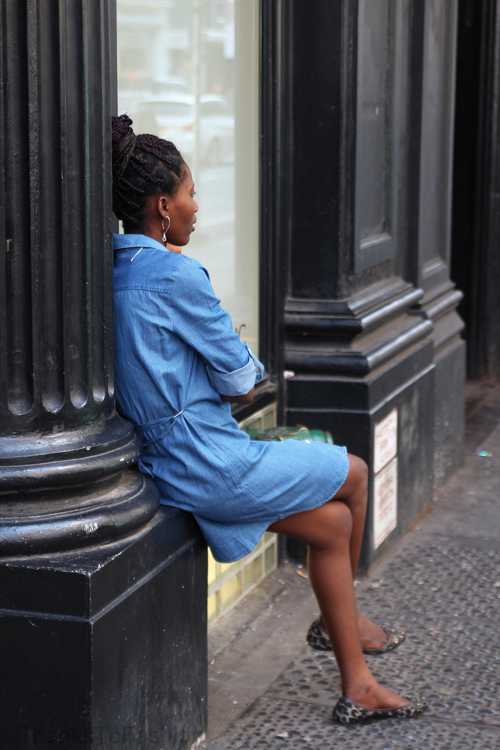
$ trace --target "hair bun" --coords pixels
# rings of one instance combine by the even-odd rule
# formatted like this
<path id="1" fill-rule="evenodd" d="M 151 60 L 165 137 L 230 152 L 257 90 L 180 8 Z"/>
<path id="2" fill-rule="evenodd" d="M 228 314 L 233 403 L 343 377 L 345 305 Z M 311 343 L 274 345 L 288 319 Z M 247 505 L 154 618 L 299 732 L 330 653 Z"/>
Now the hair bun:
<path id="1" fill-rule="evenodd" d="M 133 121 L 125 114 L 112 117 L 112 140 L 115 145 L 126 139 L 130 136 L 134 136 L 134 132 L 132 128 Z"/>

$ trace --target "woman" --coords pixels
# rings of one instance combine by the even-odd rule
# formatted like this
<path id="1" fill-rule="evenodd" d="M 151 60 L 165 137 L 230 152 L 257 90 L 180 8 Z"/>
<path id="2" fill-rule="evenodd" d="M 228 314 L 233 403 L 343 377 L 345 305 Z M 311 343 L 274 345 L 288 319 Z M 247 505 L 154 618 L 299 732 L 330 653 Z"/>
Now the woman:
<path id="1" fill-rule="evenodd" d="M 217 561 L 235 561 L 252 550 L 266 529 L 290 536 L 309 544 L 308 573 L 321 610 L 321 619 L 311 626 L 307 639 L 312 648 L 334 649 L 341 675 L 343 695 L 334 709 L 334 718 L 349 724 L 366 718 L 412 717 L 426 709 L 423 700 L 402 698 L 376 682 L 365 662 L 363 653 L 382 653 L 398 646 L 404 636 L 380 628 L 357 612 L 353 584 L 359 556 L 367 502 L 367 466 L 341 447 L 289 440 L 282 443 L 251 442 L 232 417 L 229 402 L 251 403 L 255 383 L 263 378 L 264 367 L 233 331 L 230 316 L 221 309 L 204 268 L 195 260 L 168 250 L 167 244 L 183 248 L 195 229 L 197 207 L 191 172 L 174 145 L 150 135 L 135 136 L 128 116 L 113 118 L 113 197 L 115 214 L 123 221 L 125 234 L 114 236 L 115 257 L 114 284 L 116 371 L 116 396 L 120 411 L 133 422 L 144 443 L 139 468 L 153 477 L 160 489 L 163 503 L 192 511 Z"/>

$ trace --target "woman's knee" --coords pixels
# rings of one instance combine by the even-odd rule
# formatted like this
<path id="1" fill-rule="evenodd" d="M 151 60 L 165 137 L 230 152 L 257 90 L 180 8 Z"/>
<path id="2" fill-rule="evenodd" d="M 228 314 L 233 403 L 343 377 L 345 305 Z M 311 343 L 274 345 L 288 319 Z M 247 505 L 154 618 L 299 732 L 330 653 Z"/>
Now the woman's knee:
<path id="1" fill-rule="evenodd" d="M 360 507 L 366 504 L 367 500 L 368 480 L 368 466 L 362 459 L 352 454 L 348 454 L 350 467 L 348 475 L 343 485 L 335 497 L 335 498 L 347 503 L 354 510 L 353 504 Z"/>
<path id="2" fill-rule="evenodd" d="M 322 550 L 331 548 L 343 541 L 350 540 L 353 526 L 353 517 L 350 509 L 347 504 L 339 500 L 332 500 L 312 510 L 298 513 L 277 521 L 269 526 L 269 531 L 286 535 L 304 542 L 314 549 Z"/>
<path id="3" fill-rule="evenodd" d="M 310 545 L 318 549 L 325 549 L 333 547 L 343 542 L 348 542 L 351 536 L 353 524 L 353 518 L 350 510 L 344 503 L 336 501 L 330 501 L 321 507 L 321 514 L 318 514 L 317 523 L 317 533 L 315 536 L 315 541 Z"/>
<path id="4" fill-rule="evenodd" d="M 360 489 L 367 489 L 368 483 L 368 467 L 365 461 L 357 456 L 349 454 L 350 469 L 349 474 L 352 472 L 352 479 Z"/>

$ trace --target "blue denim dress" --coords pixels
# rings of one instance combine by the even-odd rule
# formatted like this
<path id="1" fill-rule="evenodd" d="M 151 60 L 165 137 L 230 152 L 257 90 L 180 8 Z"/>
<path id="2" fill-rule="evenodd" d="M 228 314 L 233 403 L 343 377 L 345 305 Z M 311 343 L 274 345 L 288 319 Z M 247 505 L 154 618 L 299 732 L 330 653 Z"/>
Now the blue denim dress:
<path id="1" fill-rule="evenodd" d="M 143 445 L 139 468 L 154 478 L 160 490 L 163 504 L 182 508 L 193 513 L 216 559 L 221 562 L 234 561 L 251 551 L 270 524 L 281 518 L 322 505 L 337 492 L 347 477 L 349 465 L 346 448 L 318 443 L 251 441 L 246 433 L 239 430 L 228 403 L 222 402 L 219 395 L 242 395 L 263 378 L 264 367 L 233 330 L 230 315 L 222 309 L 210 283 L 208 272 L 199 262 L 186 256 L 168 251 L 163 245 L 144 235 L 114 235 L 114 288 L 116 397 L 119 411 L 134 423 Z"/>

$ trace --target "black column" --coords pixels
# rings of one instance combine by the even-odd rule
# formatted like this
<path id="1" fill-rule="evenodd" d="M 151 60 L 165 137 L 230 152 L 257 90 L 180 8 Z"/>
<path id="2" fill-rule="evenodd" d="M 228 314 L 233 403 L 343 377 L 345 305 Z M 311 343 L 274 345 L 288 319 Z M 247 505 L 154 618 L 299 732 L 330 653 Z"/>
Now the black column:
<path id="1" fill-rule="evenodd" d="M 0 384 L 0 554 L 9 555 L 68 549 L 113 539 L 145 524 L 159 507 L 155 487 L 136 471 L 126 471 L 138 457 L 139 445 L 131 426 L 116 414 L 113 394 L 110 118 L 109 2 L 82 3 L 8 1 L 2 4 L 0 44 L 1 52 L 0 204 L 5 208 L 0 215 Z"/>
<path id="2" fill-rule="evenodd" d="M 188 750 L 206 727 L 207 660 L 206 625 L 207 572 L 206 545 L 192 516 L 176 509 L 159 508 L 159 492 L 134 466 L 140 447 L 131 425 L 116 415 L 113 388 L 113 316 L 112 303 L 110 78 L 116 62 L 110 59 L 113 0 L 4 0 L 0 12 L 0 274 L 0 657 L 4 678 L 0 690 L 0 746 L 20 750 L 51 746 L 90 749 L 160 747 L 166 750 Z"/>

